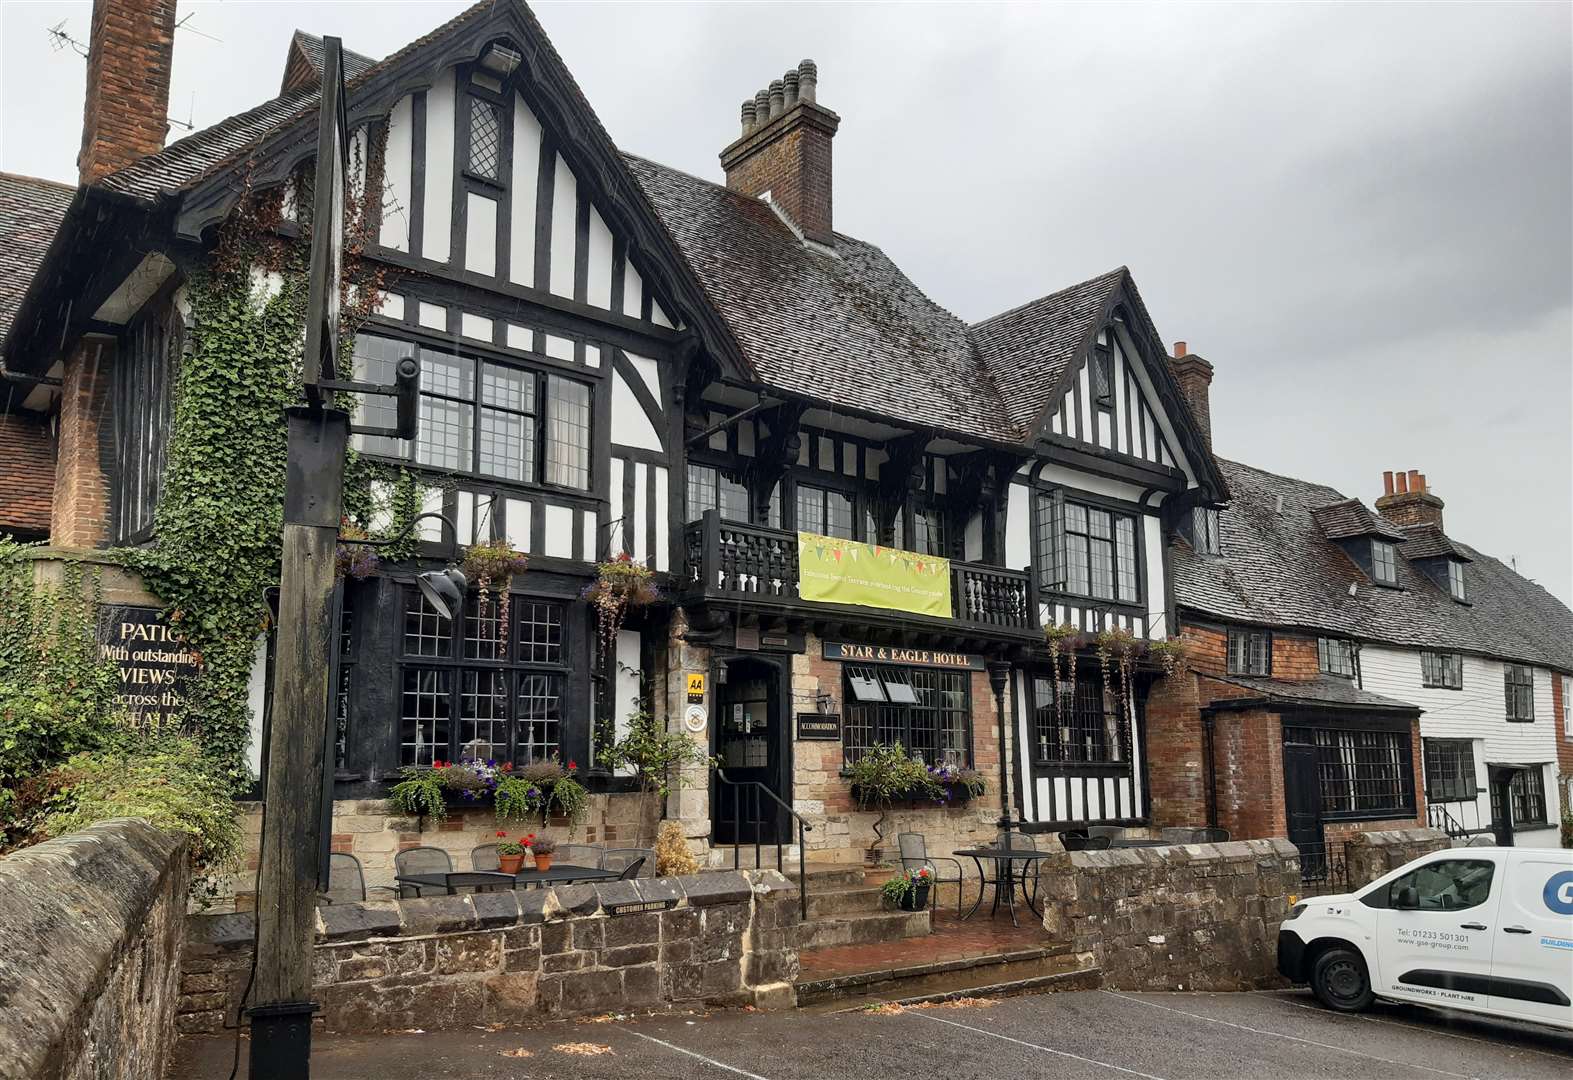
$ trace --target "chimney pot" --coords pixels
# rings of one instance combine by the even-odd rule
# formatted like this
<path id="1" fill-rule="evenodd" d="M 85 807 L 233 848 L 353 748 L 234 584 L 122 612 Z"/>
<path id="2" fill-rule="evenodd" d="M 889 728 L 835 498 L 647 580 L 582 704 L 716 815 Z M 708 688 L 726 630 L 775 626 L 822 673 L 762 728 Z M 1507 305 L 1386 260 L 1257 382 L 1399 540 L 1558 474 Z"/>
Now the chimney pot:
<path id="1" fill-rule="evenodd" d="M 1385 494 L 1376 500 L 1376 509 L 1382 516 L 1398 525 L 1407 527 L 1425 525 L 1443 529 L 1444 501 L 1430 491 L 1426 475 L 1416 470 L 1396 470 L 1391 474 L 1384 473 Z M 1394 484 L 1387 484 L 1386 479 L 1390 474 Z"/>
<path id="2" fill-rule="evenodd" d="M 799 96 L 801 101 L 812 103 L 817 102 L 817 66 L 812 59 L 803 59 L 798 66 L 798 72 L 800 85 Z"/>
<path id="3" fill-rule="evenodd" d="M 743 101 L 741 108 L 741 126 L 743 135 L 748 135 L 755 125 L 756 109 L 754 100 L 750 98 Z"/>
<path id="4" fill-rule="evenodd" d="M 1410 469 L 1408 473 L 1409 490 L 1415 492 L 1422 492 L 1424 488 L 1420 473 L 1416 470 Z"/>
<path id="5" fill-rule="evenodd" d="M 770 118 L 774 119 L 784 113 L 784 87 L 783 80 L 777 79 L 771 82 L 769 86 L 769 96 Z"/>
<path id="6" fill-rule="evenodd" d="M 799 75 L 796 69 L 791 69 L 785 73 L 782 80 L 784 85 L 784 109 L 789 110 L 795 107 L 798 101 L 800 84 Z"/>
<path id="7" fill-rule="evenodd" d="M 1401 470 L 1395 472 L 1395 477 L 1398 494 L 1405 494 L 1409 491 L 1407 474 Z"/>
<path id="8" fill-rule="evenodd" d="M 1428 490 L 1426 478 L 1424 473 L 1418 473 L 1418 490 L 1424 492 Z"/>
<path id="9" fill-rule="evenodd" d="M 1187 355 L 1187 342 L 1182 340 L 1174 342 L 1173 350 L 1173 354 L 1177 359 Z"/>
<path id="10" fill-rule="evenodd" d="M 767 122 L 769 118 L 770 103 L 768 90 L 762 89 L 756 93 L 754 100 L 756 108 L 756 124 L 761 126 Z"/>
<path id="11" fill-rule="evenodd" d="M 1394 473 L 1390 470 L 1383 471 L 1384 495 L 1390 495 L 1394 494 Z"/>

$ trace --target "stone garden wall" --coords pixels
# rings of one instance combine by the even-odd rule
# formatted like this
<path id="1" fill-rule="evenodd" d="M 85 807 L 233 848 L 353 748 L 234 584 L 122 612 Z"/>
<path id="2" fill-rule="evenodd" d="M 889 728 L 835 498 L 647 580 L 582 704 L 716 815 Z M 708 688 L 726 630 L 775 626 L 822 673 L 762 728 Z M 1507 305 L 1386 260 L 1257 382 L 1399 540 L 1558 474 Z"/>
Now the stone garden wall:
<path id="1" fill-rule="evenodd" d="M 186 837 L 163 831 L 139 819 L 107 821 L 0 859 L 0 1079 L 18 1080 L 159 1080 L 173 1047 L 188 881 Z"/>
<path id="2" fill-rule="evenodd" d="M 1347 838 L 1344 849 L 1349 890 L 1356 890 L 1422 855 L 1448 848 L 1451 842 L 1442 831 L 1428 828 L 1411 828 L 1385 831 L 1371 831 L 1354 833 Z"/>
<path id="3" fill-rule="evenodd" d="M 1105 986 L 1115 989 L 1155 991 L 1175 990 L 1234 991 L 1281 984 L 1276 972 L 1276 930 L 1289 909 L 1288 896 L 1300 893 L 1299 851 L 1286 839 L 1058 853 L 1044 860 L 1041 882 L 1045 930 L 1070 944 L 1083 961 L 1101 967 Z"/>
<path id="4" fill-rule="evenodd" d="M 542 1018 L 708 1005 L 793 1006 L 799 911 L 797 890 L 780 874 L 769 870 L 702 874 L 694 876 L 319 907 L 314 963 L 316 995 L 328 1030 L 365 1033 L 414 1028 L 441 1030 Z M 251 960 L 252 915 L 191 915 L 178 1021 L 182 1033 L 216 1033 L 235 1023 Z"/>

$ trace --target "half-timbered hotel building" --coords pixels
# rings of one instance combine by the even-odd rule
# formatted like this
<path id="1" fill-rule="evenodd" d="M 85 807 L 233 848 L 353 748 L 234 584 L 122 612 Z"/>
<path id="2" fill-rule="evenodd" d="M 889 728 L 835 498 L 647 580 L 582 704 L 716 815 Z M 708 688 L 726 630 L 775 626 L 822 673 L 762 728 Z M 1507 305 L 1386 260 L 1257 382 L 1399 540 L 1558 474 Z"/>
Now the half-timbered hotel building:
<path id="1" fill-rule="evenodd" d="M 875 246 L 834 229 L 831 150 L 841 118 L 819 101 L 818 69 L 806 60 L 743 102 L 739 136 L 721 150 L 722 183 L 619 152 L 525 4 L 487 0 L 382 61 L 346 53 L 356 182 L 384 195 L 368 262 L 386 270 L 384 295 L 353 345 L 357 375 L 380 382 L 403 355 L 421 361 L 419 434 L 408 442 L 361 436 L 358 452 L 419 476 L 425 504 L 454 523 L 457 545 L 497 538 L 530 555 L 500 634 L 496 606 L 475 601 L 452 623 L 424 605 L 413 575 L 452 558 L 455 538 L 428 519 L 418 558 L 346 587 L 335 793 L 343 801 L 376 798 L 399 769 L 482 751 L 517 762 L 557 756 L 584 764 L 597 800 L 579 831 L 614 841 L 630 819 L 615 797 L 629 782 L 595 766 L 597 720 L 620 725 L 637 703 L 703 744 L 731 778 L 758 781 L 814 825 L 808 841 L 826 859 L 858 860 L 877 839 L 844 774 L 874 744 L 898 742 L 927 764 L 981 769 L 989 791 L 967 805 L 897 809 L 881 829 L 919 828 L 935 852 L 994 835 L 1002 733 L 1015 746 L 1011 798 L 1029 828 L 1207 823 L 1206 805 L 1171 800 L 1156 818 L 1150 763 L 1195 776 L 1197 758 L 1150 752 L 1148 705 L 1159 667 L 1136 663 L 1127 693 L 1086 642 L 1116 627 L 1145 642 L 1177 633 L 1175 551 L 1192 552 L 1235 484 L 1209 451 L 1205 362 L 1168 355 L 1129 272 L 1121 268 L 969 325 L 935 304 Z M 153 536 L 170 408 L 191 326 L 187 290 L 242 193 L 277 191 L 283 236 L 297 235 L 315 139 L 322 42 L 296 34 L 277 97 L 164 147 L 172 1 L 96 0 L 80 181 L 38 271 L 14 293 L 3 353 L 13 409 L 54 443 L 52 544 L 79 549 L 143 543 Z M 623 554 L 653 569 L 664 594 L 601 651 L 585 592 L 598 562 Z M 700 774 L 668 806 L 699 848 L 741 841 L 725 786 Z M 1043 626 L 1072 627 L 1085 637 L 1071 669 L 1051 656 Z M 900 579 L 858 600 L 854 563 Z M 266 647 L 254 675 L 258 731 L 266 716 Z M 259 297 L 281 284 L 259 273 Z"/>

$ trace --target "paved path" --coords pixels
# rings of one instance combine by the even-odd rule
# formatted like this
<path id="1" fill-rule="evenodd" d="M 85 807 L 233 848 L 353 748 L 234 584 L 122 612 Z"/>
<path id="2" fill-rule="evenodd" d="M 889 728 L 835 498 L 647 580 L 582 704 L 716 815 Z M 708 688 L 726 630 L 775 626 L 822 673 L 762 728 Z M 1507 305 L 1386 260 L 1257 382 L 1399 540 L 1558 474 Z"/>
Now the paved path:
<path id="1" fill-rule="evenodd" d="M 530 1078 L 534 1080 L 820 1080 L 883 1080 L 904 1076 L 1164 1080 L 1295 1080 L 1315 1078 L 1566 1080 L 1573 1075 L 1573 1034 L 1403 1006 L 1382 1006 L 1358 1018 L 1328 1013 L 1301 991 L 1242 994 L 1132 994 L 1092 991 L 1012 998 L 982 1005 L 814 1015 L 729 1012 L 617 1022 L 561 1022 L 520 1030 L 318 1038 L 312 1073 L 314 1080 L 444 1080 L 448 1078 Z M 230 1042 L 220 1039 L 186 1040 L 172 1080 L 221 1080 L 229 1074 Z"/>

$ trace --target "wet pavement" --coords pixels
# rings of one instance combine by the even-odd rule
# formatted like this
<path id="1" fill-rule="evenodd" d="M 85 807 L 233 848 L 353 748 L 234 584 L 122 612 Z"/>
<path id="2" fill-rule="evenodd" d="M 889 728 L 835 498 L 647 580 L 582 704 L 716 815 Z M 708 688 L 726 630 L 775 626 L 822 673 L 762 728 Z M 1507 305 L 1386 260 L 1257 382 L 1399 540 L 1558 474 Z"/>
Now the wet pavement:
<path id="1" fill-rule="evenodd" d="M 1140 1077 L 1149 1080 L 1330 1080 L 1334 1078 L 1564 1080 L 1573 1073 L 1573 1033 L 1409 1006 L 1379 1004 L 1367 1014 L 1348 1016 L 1323 1011 L 1303 990 L 1239 994 L 1140 994 L 1087 990 L 942 1006 L 819 1014 L 736 1012 L 549 1023 L 525 1029 L 317 1037 L 312 1070 L 313 1080 L 386 1080 L 491 1077 L 590 1080 L 652 1080 L 741 1077 L 757 1080 L 807 1080 L 824 1077 L 878 1080 L 904 1076 L 1089 1078 Z M 229 1075 L 233 1041 L 221 1038 L 183 1039 L 172 1080 L 221 1080 Z"/>

